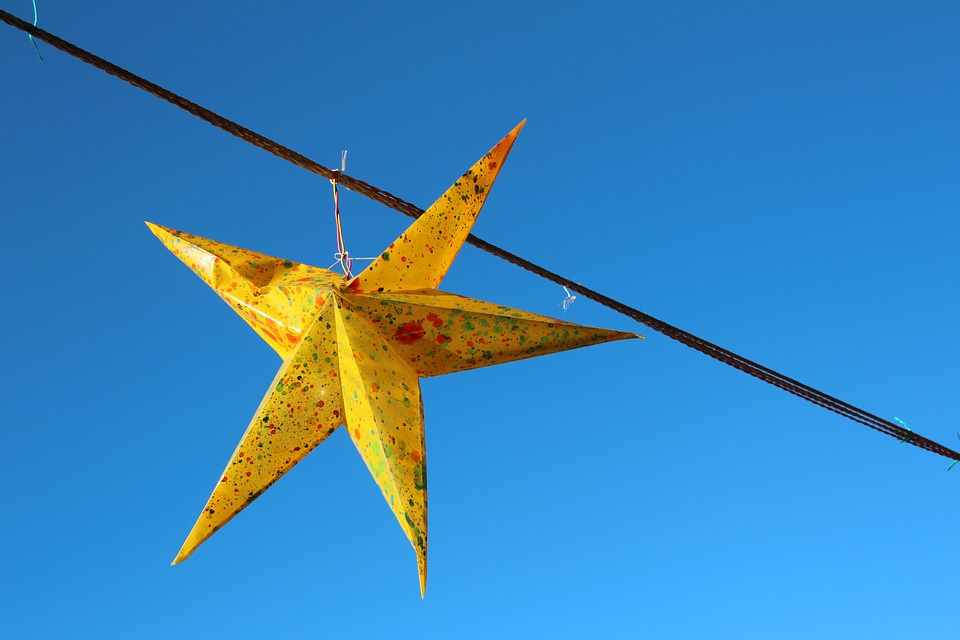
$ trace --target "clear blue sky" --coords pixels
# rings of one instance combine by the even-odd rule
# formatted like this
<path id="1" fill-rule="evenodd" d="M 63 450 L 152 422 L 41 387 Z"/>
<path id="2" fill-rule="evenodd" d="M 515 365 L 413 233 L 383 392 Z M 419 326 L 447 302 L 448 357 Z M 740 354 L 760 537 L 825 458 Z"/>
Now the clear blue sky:
<path id="1" fill-rule="evenodd" d="M 0 207 L 4 222 L 3 404 L 1 636 L 13 638 L 812 638 L 945 638 L 960 633 L 959 467 L 791 397 L 580 298 L 563 316 L 572 322 L 645 332 L 646 338 L 424 381 L 430 489 L 430 574 L 426 600 L 420 599 L 413 551 L 342 429 L 181 566 L 169 566 L 280 363 L 270 348 L 150 235 L 145 220 L 326 268 L 335 250 L 330 184 L 41 43 L 42 64 L 24 33 L 0 24 Z M 40 26 L 332 167 L 348 148 L 348 172 L 424 207 L 521 119 L 529 119 L 475 227 L 477 235 L 626 303 L 955 448 L 960 445 L 960 82 L 960 6 L 955 2 L 681 2 L 289 3 L 149 1 L 85 3 L 39 0 Z M 468 246 L 442 288 L 546 314 L 561 315 L 562 289 Z M 348 192 L 341 198 L 347 244 L 353 255 L 375 255 L 408 224 L 408 218 Z M 30 0 L 3 0 L 3 9 L 32 20 Z"/>

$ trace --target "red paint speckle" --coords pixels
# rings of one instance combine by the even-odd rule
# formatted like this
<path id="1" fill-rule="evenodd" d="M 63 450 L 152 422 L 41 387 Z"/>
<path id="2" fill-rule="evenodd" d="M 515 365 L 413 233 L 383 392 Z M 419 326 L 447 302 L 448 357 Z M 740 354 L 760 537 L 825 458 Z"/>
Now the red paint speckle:
<path id="1" fill-rule="evenodd" d="M 415 450 L 410 453 L 411 457 L 415 463 L 419 463 L 421 459 L 421 455 L 419 451 Z"/>
<path id="2" fill-rule="evenodd" d="M 431 322 L 434 327 L 437 328 L 443 326 L 444 322 L 440 317 L 433 313 L 429 313 L 427 316 L 427 321 Z"/>
<path id="3" fill-rule="evenodd" d="M 435 341 L 439 344 L 443 344 L 448 343 L 452 341 L 452 338 L 445 336 L 439 333 Z"/>
<path id="4" fill-rule="evenodd" d="M 320 402 L 319 400 L 316 406 L 319 408 L 321 408 L 325 405 L 324 401 L 321 400 Z"/>
<path id="5" fill-rule="evenodd" d="M 403 344 L 410 345 L 420 340 L 424 337 L 424 330 L 422 326 L 416 322 L 407 322 L 399 327 L 394 335 L 396 339 Z"/>

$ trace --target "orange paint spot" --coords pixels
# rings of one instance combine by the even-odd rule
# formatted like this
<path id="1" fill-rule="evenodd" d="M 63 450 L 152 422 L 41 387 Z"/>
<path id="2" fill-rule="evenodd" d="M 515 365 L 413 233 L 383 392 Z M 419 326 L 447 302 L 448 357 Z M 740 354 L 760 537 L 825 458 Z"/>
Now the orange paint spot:
<path id="1" fill-rule="evenodd" d="M 415 463 L 419 463 L 421 459 L 421 455 L 419 451 L 415 450 L 411 452 L 411 458 Z"/>

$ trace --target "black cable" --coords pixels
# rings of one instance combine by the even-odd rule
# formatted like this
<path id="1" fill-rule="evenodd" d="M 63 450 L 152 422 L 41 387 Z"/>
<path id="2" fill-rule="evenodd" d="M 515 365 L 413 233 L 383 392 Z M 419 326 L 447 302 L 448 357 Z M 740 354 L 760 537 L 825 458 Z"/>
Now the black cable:
<path id="1" fill-rule="evenodd" d="M 923 437 L 904 427 L 865 411 L 660 320 L 561 276 L 470 234 L 467 242 L 489 253 L 551 281 L 635 320 L 660 333 L 698 351 L 783 390 L 854 421 L 913 445 L 955 460 L 960 460 L 960 454 L 936 442 Z M 424 210 L 363 181 L 330 169 L 292 150 L 147 80 L 53 35 L 0 9 L 1 20 L 73 56 L 177 106 L 221 129 L 296 165 L 329 179 L 336 175 L 340 185 L 357 192 L 413 218 L 419 217 Z"/>

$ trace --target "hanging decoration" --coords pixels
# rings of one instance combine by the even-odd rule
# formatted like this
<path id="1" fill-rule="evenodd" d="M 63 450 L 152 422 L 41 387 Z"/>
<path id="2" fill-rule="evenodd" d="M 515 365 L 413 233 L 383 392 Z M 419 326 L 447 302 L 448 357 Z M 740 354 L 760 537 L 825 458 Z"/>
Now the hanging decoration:
<path id="1" fill-rule="evenodd" d="M 250 251 L 148 223 L 154 234 L 228 303 L 283 359 L 282 365 L 173 564 L 180 562 L 288 471 L 343 424 L 416 552 L 422 596 L 427 576 L 427 491 L 423 407 L 418 379 L 519 360 L 610 341 L 641 337 L 636 334 L 581 326 L 487 302 L 441 292 L 437 288 L 466 239 L 523 122 L 470 169 L 370 265 L 355 277 Z"/>
<path id="2" fill-rule="evenodd" d="M 31 24 L 0 9 L 0 21 L 150 93 L 243 140 L 314 173 L 412 217 L 424 215 L 357 277 L 352 276 L 350 257 L 340 241 L 338 259 L 349 276 L 260 254 L 150 224 L 153 233 L 209 283 L 285 360 L 203 513 L 174 562 L 179 562 L 295 464 L 341 424 L 345 424 L 416 550 L 423 589 L 426 573 L 426 499 L 422 414 L 409 409 L 420 406 L 419 379 L 637 335 L 587 328 L 435 290 L 464 241 L 564 287 L 568 297 L 560 305 L 566 309 L 578 293 L 721 362 L 848 419 L 922 449 L 960 461 L 960 453 L 888 419 L 882 418 L 550 271 L 468 233 L 517 131 L 513 132 L 427 211 L 361 180 L 327 168 L 301 154 L 50 33 Z"/>

